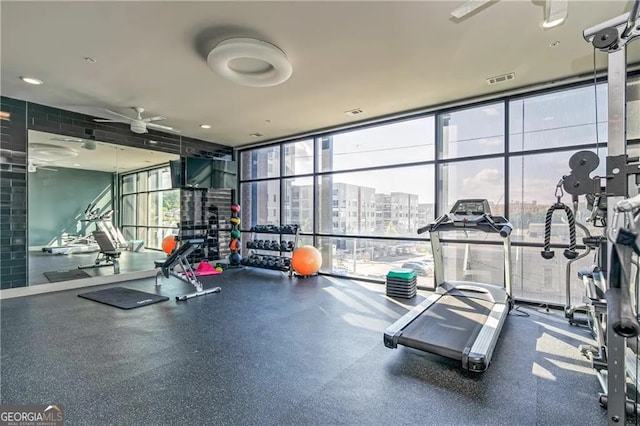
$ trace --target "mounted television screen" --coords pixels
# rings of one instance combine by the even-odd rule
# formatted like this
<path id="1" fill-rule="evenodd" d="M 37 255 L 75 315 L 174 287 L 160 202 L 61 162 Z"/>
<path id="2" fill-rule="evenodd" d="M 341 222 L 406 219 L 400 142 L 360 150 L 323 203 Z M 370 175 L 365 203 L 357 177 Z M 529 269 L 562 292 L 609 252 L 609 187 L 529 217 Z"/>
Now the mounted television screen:
<path id="1" fill-rule="evenodd" d="M 186 179 L 185 186 L 195 188 L 211 188 L 212 164 L 211 159 L 188 157 L 186 160 Z"/>
<path id="2" fill-rule="evenodd" d="M 218 159 L 208 159 L 204 158 L 188 157 L 186 160 L 186 179 L 185 186 L 195 188 L 237 189 L 237 163 L 234 161 L 229 161 Z"/>
<path id="3" fill-rule="evenodd" d="M 183 171 L 182 164 L 181 160 L 170 161 L 171 186 L 175 189 L 183 187 Z"/>
<path id="4" fill-rule="evenodd" d="M 237 189 L 237 165 L 236 161 L 230 161 L 215 159 L 212 162 L 212 173 L 211 186 L 212 188 L 227 189 Z"/>

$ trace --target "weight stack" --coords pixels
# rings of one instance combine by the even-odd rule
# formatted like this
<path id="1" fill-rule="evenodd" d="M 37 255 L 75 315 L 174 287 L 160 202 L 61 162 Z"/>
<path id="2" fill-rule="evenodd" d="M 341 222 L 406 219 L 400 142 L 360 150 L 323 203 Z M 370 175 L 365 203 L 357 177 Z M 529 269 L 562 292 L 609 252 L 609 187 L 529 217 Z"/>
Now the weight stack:
<path id="1" fill-rule="evenodd" d="M 408 269 L 396 269 L 388 271 L 386 279 L 386 296 L 408 299 L 415 297 L 417 290 L 417 276 L 415 271 Z"/>

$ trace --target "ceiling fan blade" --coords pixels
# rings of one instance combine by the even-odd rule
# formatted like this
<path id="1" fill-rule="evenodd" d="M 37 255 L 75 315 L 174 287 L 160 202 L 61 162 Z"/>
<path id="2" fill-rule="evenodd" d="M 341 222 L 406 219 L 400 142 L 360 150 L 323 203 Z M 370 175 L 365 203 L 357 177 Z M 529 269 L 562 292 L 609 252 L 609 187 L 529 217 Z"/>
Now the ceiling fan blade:
<path id="1" fill-rule="evenodd" d="M 481 7 L 495 0 L 470 0 L 466 2 L 466 3 L 452 11 L 451 14 L 454 18 L 460 19 L 470 14 Z"/>
<path id="2" fill-rule="evenodd" d="M 50 140 L 58 141 L 71 142 L 85 142 L 85 139 L 66 137 L 67 138 L 59 137 L 52 137 L 54 138 L 50 138 Z"/>
<path id="3" fill-rule="evenodd" d="M 166 117 L 160 116 L 153 116 L 155 117 L 146 118 L 141 121 L 148 123 L 156 121 L 166 120 Z"/>
<path id="4" fill-rule="evenodd" d="M 135 119 L 108 109 L 102 109 L 112 115 L 122 118 L 126 120 L 126 122 L 134 121 Z"/>
<path id="5" fill-rule="evenodd" d="M 29 160 L 27 170 L 30 173 L 34 173 L 38 171 L 39 170 L 45 170 L 57 172 L 59 170 L 51 168 L 50 168 L 48 163 L 41 161 L 39 161 Z"/>
<path id="6" fill-rule="evenodd" d="M 550 28 L 558 25 L 562 23 L 566 18 L 568 14 L 568 0 L 546 0 L 545 7 L 545 19 L 542 25 L 546 28 Z"/>
<path id="7" fill-rule="evenodd" d="M 100 119 L 94 119 L 95 122 L 113 123 L 121 123 L 124 121 L 122 120 L 118 120 Z"/>
<path id="8" fill-rule="evenodd" d="M 149 128 L 153 128 L 153 129 L 170 131 L 179 133 L 180 131 L 168 126 L 161 125 L 153 123 L 147 123 L 147 125 Z"/>

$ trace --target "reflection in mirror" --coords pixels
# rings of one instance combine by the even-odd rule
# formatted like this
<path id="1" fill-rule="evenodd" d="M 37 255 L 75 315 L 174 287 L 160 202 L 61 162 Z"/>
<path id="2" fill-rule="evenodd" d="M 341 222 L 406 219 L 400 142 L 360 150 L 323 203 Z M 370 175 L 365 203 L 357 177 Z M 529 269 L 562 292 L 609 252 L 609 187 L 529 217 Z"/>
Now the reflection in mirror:
<path id="1" fill-rule="evenodd" d="M 29 255 L 29 285 L 42 284 L 153 269 L 153 260 L 163 256 L 160 252 L 162 237 L 177 232 L 177 219 L 179 215 L 179 190 L 172 189 L 169 162 L 178 159 L 177 155 L 122 146 L 96 141 L 62 136 L 30 130 L 28 149 L 28 217 Z"/>

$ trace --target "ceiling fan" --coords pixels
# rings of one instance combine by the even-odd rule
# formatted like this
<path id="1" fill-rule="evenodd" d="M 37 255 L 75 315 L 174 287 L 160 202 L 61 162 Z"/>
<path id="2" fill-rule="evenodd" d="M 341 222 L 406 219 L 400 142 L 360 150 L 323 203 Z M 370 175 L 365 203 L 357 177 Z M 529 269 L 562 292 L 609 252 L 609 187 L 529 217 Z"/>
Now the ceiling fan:
<path id="1" fill-rule="evenodd" d="M 144 134 L 148 132 L 147 128 L 159 130 L 179 132 L 179 131 L 171 127 L 154 123 L 157 121 L 165 120 L 166 118 L 162 116 L 157 116 L 145 118 L 142 118 L 142 113 L 144 112 L 144 108 L 138 107 L 131 108 L 137 113 L 137 118 L 132 118 L 124 115 L 107 109 L 104 110 L 110 114 L 119 117 L 119 119 L 93 119 L 97 122 L 117 122 L 130 124 L 130 130 L 135 133 L 140 134 Z"/>
<path id="2" fill-rule="evenodd" d="M 87 150 L 94 150 L 97 148 L 97 144 L 95 141 L 91 140 L 87 140 L 78 138 L 64 137 L 53 137 L 55 138 L 50 138 L 50 140 L 57 141 L 82 143 L 82 148 L 86 149 Z"/>
<path id="3" fill-rule="evenodd" d="M 566 19 L 568 12 L 568 4 L 569 0 L 545 0 L 545 13 L 544 20 L 542 23 L 542 27 L 547 28 L 552 28 L 562 23 Z M 477 10 L 490 3 L 494 3 L 500 0 L 469 0 L 461 6 L 452 11 L 451 14 L 455 19 L 462 19 Z"/>

